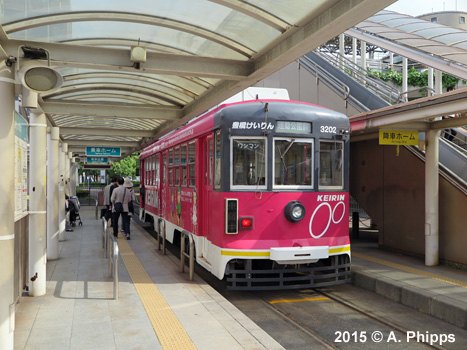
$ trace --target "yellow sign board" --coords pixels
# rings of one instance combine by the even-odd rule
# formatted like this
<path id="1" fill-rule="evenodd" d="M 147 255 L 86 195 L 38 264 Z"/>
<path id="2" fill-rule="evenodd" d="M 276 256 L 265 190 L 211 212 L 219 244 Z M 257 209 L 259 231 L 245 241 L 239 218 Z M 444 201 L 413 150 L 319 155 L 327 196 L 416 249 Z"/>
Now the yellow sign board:
<path id="1" fill-rule="evenodd" d="M 379 130 L 379 145 L 419 145 L 418 131 L 396 130 Z"/>

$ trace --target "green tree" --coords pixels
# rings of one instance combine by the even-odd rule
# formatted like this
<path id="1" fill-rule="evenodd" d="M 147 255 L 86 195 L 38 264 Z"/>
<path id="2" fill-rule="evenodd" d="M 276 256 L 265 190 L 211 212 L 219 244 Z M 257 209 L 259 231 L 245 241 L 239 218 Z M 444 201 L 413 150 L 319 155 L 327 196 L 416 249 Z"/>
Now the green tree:
<path id="1" fill-rule="evenodd" d="M 120 160 L 120 161 L 113 163 L 113 170 L 108 172 L 111 176 L 115 175 L 119 175 L 123 177 L 134 177 L 136 176 L 136 172 L 137 164 L 139 164 L 139 156 L 138 152 L 133 154 Z"/>

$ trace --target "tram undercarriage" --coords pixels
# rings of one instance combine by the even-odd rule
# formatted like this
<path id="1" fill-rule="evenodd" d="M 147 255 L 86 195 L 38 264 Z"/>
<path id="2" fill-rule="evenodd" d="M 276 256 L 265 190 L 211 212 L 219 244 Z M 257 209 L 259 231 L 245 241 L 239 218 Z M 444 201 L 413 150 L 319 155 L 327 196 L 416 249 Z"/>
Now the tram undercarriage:
<path id="1" fill-rule="evenodd" d="M 259 290 L 298 289 L 322 287 L 327 286 L 350 282 L 351 275 L 350 262 L 350 257 L 346 254 L 332 256 L 326 259 L 322 259 L 316 263 L 308 264 L 281 265 L 271 260 L 243 259 L 238 259 L 230 261 L 227 267 L 226 272 L 227 290 Z"/>

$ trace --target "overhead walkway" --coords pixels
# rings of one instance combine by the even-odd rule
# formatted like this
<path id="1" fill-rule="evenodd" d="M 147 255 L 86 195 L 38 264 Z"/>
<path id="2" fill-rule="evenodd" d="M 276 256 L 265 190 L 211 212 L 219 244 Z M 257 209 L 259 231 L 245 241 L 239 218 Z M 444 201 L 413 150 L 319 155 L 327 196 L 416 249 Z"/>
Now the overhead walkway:
<path id="1" fill-rule="evenodd" d="M 382 81 L 376 78 L 369 77 L 367 71 L 346 58 L 342 58 L 337 54 L 333 54 L 324 48 L 309 53 L 300 59 L 300 64 L 311 72 L 316 76 L 318 69 L 324 71 L 320 77 L 321 81 L 331 87 L 334 87 L 334 92 L 341 98 L 343 90 L 346 99 L 355 106 L 356 109 L 362 112 L 375 110 L 396 104 L 403 103 L 400 92 L 389 86 Z M 467 142 L 459 137 L 457 139 L 457 143 L 451 142 L 442 137 L 440 139 L 440 152 L 439 157 L 441 165 L 459 179 L 467 183 L 467 158 L 466 154 Z M 412 151 L 417 151 L 417 149 L 412 147 Z M 444 136 L 444 129 L 440 135 Z M 444 64 L 448 65 L 451 63 L 447 62 Z M 461 129 L 458 133 L 462 133 Z"/>

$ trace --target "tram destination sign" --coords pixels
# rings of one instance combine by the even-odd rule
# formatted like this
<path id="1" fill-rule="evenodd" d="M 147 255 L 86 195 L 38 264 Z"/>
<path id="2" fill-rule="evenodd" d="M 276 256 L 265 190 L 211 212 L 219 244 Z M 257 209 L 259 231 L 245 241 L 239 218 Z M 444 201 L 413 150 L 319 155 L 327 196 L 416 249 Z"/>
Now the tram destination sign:
<path id="1" fill-rule="evenodd" d="M 311 133 L 311 127 L 312 123 L 308 122 L 286 121 L 277 121 L 276 130 L 276 132 L 291 133 Z"/>
<path id="2" fill-rule="evenodd" d="M 100 147 L 96 146 L 94 147 L 86 147 L 86 156 L 89 157 L 120 157 L 121 155 L 121 148 L 119 147 Z"/>
<path id="3" fill-rule="evenodd" d="M 400 130 L 379 130 L 379 145 L 418 145 L 419 143 L 418 131 Z"/>

